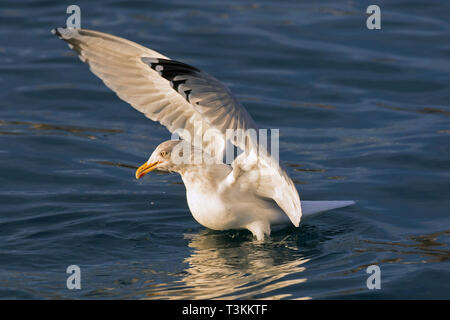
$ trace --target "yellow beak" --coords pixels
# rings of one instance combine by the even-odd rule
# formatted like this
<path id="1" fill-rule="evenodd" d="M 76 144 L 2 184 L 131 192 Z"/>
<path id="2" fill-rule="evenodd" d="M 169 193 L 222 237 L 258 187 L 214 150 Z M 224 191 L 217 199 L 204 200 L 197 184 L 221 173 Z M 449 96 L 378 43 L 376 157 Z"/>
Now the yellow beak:
<path id="1" fill-rule="evenodd" d="M 148 164 L 147 162 L 142 165 L 137 169 L 135 175 L 137 180 L 138 179 L 139 179 L 146 175 L 148 173 L 156 169 L 157 164 L 161 163 L 159 161 Z"/>

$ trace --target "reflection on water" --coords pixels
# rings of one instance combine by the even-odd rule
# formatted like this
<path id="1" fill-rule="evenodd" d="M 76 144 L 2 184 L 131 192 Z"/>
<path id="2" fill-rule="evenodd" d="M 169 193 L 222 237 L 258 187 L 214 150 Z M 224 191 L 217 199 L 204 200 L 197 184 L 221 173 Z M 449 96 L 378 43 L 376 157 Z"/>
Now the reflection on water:
<path id="1" fill-rule="evenodd" d="M 278 299 L 289 298 L 291 294 L 277 293 L 277 290 L 306 282 L 306 278 L 301 275 L 305 268 L 304 264 L 310 260 L 298 253 L 298 248 L 290 246 L 285 241 L 271 242 L 262 244 L 252 241 L 240 235 L 236 235 L 236 239 L 230 239 L 229 235 L 207 231 L 197 234 L 185 236 L 190 238 L 189 247 L 193 249 L 191 255 L 184 260 L 188 267 L 180 280 L 168 287 L 164 285 L 153 288 L 146 294 L 147 298 L 154 299 L 252 299 L 262 295 L 267 299 Z"/>
<path id="2" fill-rule="evenodd" d="M 449 111 L 438 108 L 432 107 L 416 108 L 416 109 L 412 108 L 402 107 L 389 105 L 385 103 L 376 103 L 375 106 L 392 110 L 399 111 L 410 112 L 414 112 L 420 114 L 432 114 L 437 115 L 450 116 L 450 112 Z"/>
<path id="3" fill-rule="evenodd" d="M 373 252 L 378 253 L 387 253 L 388 257 L 377 260 L 370 263 L 363 264 L 345 271 L 333 273 L 334 276 L 344 275 L 348 275 L 363 271 L 370 265 L 397 264 L 419 264 L 444 262 L 450 260 L 450 250 L 442 249 L 438 249 L 438 247 L 447 247 L 446 243 L 437 239 L 450 236 L 450 230 L 440 232 L 436 232 L 431 234 L 410 236 L 402 242 L 388 242 L 363 239 L 359 241 L 359 245 L 354 248 L 355 252 L 360 254 Z"/>
<path id="4" fill-rule="evenodd" d="M 292 295 L 278 291 L 293 285 L 306 285 L 308 280 L 304 274 L 307 268 L 323 268 L 318 265 L 310 265 L 311 258 L 306 258 L 302 255 L 294 239 L 298 240 L 295 235 L 289 234 L 279 240 L 261 244 L 250 241 L 241 235 L 236 234 L 236 239 L 230 239 L 230 235 L 226 235 L 209 231 L 203 231 L 198 234 L 186 235 L 190 240 L 189 247 L 193 249 L 190 256 L 183 260 L 188 266 L 179 280 L 171 284 L 161 284 L 148 286 L 142 293 L 146 299 L 252 299 L 256 298 L 273 299 L 290 299 Z M 409 237 L 405 242 L 386 242 L 362 240 L 356 242 L 360 244 L 352 250 L 356 253 L 377 252 L 389 252 L 389 257 L 358 266 L 350 266 L 347 270 L 340 272 L 331 272 L 326 274 L 327 280 L 348 276 L 359 273 L 364 281 L 366 268 L 370 265 L 425 263 L 444 262 L 450 258 L 450 251 L 436 248 L 447 246 L 444 242 L 437 241 L 440 237 L 449 236 L 450 230 L 426 235 L 414 236 Z M 366 291 L 365 282 L 361 281 L 359 287 L 349 289 L 339 288 L 339 294 L 349 294 Z M 312 295 L 306 295 L 299 299 L 311 299 Z M 301 287 L 296 286 L 297 293 Z M 309 288 L 304 287 L 306 294 Z M 336 288 L 330 287 L 330 292 Z"/>
<path id="5" fill-rule="evenodd" d="M 292 105 L 294 107 L 299 107 L 316 108 L 332 110 L 335 110 L 336 108 L 335 106 L 323 104 L 317 103 L 309 103 L 295 102 L 291 102 L 290 105 Z"/>
<path id="6" fill-rule="evenodd" d="M 124 163 L 108 161 L 95 161 L 95 163 L 103 165 L 118 167 L 127 168 L 135 170 L 139 167 L 135 165 L 132 165 Z"/>
<path id="7" fill-rule="evenodd" d="M 446 247 L 447 243 L 438 241 L 439 238 L 447 237 L 450 236 L 450 230 L 438 232 L 426 235 L 416 235 L 408 237 L 408 242 L 405 243 L 401 242 L 388 242 L 368 240 L 362 240 L 362 242 L 369 244 L 367 248 L 355 250 L 358 252 L 367 252 L 371 251 L 380 252 L 391 252 L 402 256 L 395 262 L 406 264 L 440 262 L 444 262 L 450 259 L 450 250 L 446 249 L 439 249 L 439 247 Z"/>
<path id="8" fill-rule="evenodd" d="M 1 34 L 5 38 L 0 47 L 0 180 L 1 184 L 0 237 L 0 298 L 270 298 L 275 299 L 368 297 L 365 268 L 374 263 L 382 265 L 384 285 L 378 295 L 384 298 L 417 298 L 424 291 L 436 298 L 448 298 L 450 261 L 448 224 L 449 118 L 448 44 L 440 39 L 448 38 L 448 1 L 438 0 L 438 6 L 430 6 L 424 1 L 385 1 L 382 5 L 385 22 L 382 32 L 368 31 L 365 25 L 367 3 L 359 1 L 334 2 L 268 1 L 247 4 L 209 0 L 188 2 L 157 0 L 150 2 L 104 0 L 105 6 L 96 6 L 91 1 L 77 0 L 84 13 L 83 26 L 125 37 L 204 70 L 224 82 L 248 110 L 261 128 L 280 128 L 280 157 L 305 200 L 360 200 L 355 206 L 324 214 L 301 224 L 301 228 L 275 232 L 268 243 L 256 244 L 246 232 L 207 232 L 194 221 L 186 205 L 185 189 L 178 176 L 156 174 L 138 183 L 131 172 L 148 157 L 155 146 L 169 137 L 167 129 L 151 121 L 119 99 L 48 30 L 64 24 L 67 15 L 59 3 L 47 1 L 42 8 L 35 0 L 0 1 Z M 67 291 L 65 268 L 74 262 L 82 267 L 82 291 Z"/>
<path id="9" fill-rule="evenodd" d="M 81 297 L 87 299 L 104 298 L 181 299 L 306 299 L 367 293 L 366 283 L 367 275 L 365 271 L 369 265 L 376 264 L 383 269 L 386 264 L 395 265 L 422 263 L 440 263 L 450 260 L 450 251 L 443 248 L 447 246 L 442 238 L 450 236 L 450 230 L 411 237 L 395 242 L 370 241 L 365 239 L 350 239 L 344 225 L 334 226 L 327 230 L 310 225 L 305 225 L 298 230 L 286 230 L 282 232 L 276 232 L 270 241 L 263 243 L 254 242 L 248 232 L 218 232 L 203 230 L 198 233 L 184 235 L 190 249 L 188 256 L 179 260 L 184 267 L 182 270 L 168 271 L 152 263 L 144 264 L 129 262 L 96 267 L 92 270 L 83 269 L 85 289 Z M 71 293 L 64 288 L 64 274 L 53 280 L 50 274 L 39 272 L 9 272 L 6 280 L 0 282 L 3 289 L 20 290 L 24 297 L 31 295 L 53 299 L 64 298 Z M 374 253 L 383 254 L 383 258 L 362 264 L 353 258 L 362 254 Z M 328 259 L 334 255 L 322 248 L 334 246 L 333 252 L 346 251 L 351 253 L 348 259 L 344 257 L 338 262 Z M 38 293 L 32 287 L 47 283 Z M 388 278 L 383 278 L 384 287 L 389 287 Z M 317 292 L 317 284 L 324 287 Z M 102 285 L 95 284 L 103 278 Z M 351 285 L 343 285 L 347 279 Z"/>
<path id="10" fill-rule="evenodd" d="M 96 139 L 96 137 L 87 133 L 101 133 L 105 134 L 118 133 L 122 133 L 122 130 L 114 129 L 97 128 L 87 127 L 73 126 L 60 124 L 58 125 L 43 123 L 27 121 L 12 121 L 0 120 L 0 127 L 11 127 L 9 131 L 3 130 L 0 133 L 6 135 L 21 135 L 29 133 L 29 131 L 23 129 L 22 126 L 38 131 L 48 131 L 56 133 L 61 132 L 69 133 L 81 137 L 85 137 L 91 139 Z"/>
<path id="11" fill-rule="evenodd" d="M 251 236 L 245 232 L 217 232 L 204 230 L 196 234 L 185 234 L 185 239 L 189 239 L 190 254 L 182 261 L 186 267 L 180 272 L 168 272 L 164 274 L 157 268 L 142 266 L 141 270 L 128 279 L 121 278 L 114 280 L 110 287 L 95 290 L 88 293 L 85 298 L 116 297 L 126 287 L 131 288 L 126 298 L 161 299 L 307 299 L 325 297 L 335 294 L 344 295 L 367 292 L 366 283 L 366 269 L 369 265 L 376 264 L 382 268 L 387 264 L 435 263 L 447 261 L 450 257 L 450 250 L 438 249 L 447 245 L 438 239 L 450 235 L 450 231 L 446 231 L 417 236 L 411 236 L 404 241 L 392 242 L 369 241 L 364 239 L 349 241 L 338 240 L 340 249 L 347 249 L 355 254 L 376 252 L 387 253 L 384 258 L 360 265 L 352 259 L 342 259 L 338 266 L 344 271 L 335 272 L 335 263 L 329 264 L 320 248 L 345 235 L 345 231 L 334 227 L 324 233 L 312 226 L 306 225 L 298 232 L 286 231 L 276 233 L 269 242 L 263 244 L 252 241 Z M 334 282 L 345 278 L 354 279 L 355 275 L 359 280 L 356 286 L 343 287 Z M 319 280 L 329 284 L 328 289 L 319 293 L 315 291 L 313 282 Z M 154 281 L 158 278 L 176 279 L 164 282 Z M 317 273 L 321 276 L 316 275 L 310 280 L 306 274 Z M 317 241 L 305 241 L 305 239 L 314 239 Z"/>

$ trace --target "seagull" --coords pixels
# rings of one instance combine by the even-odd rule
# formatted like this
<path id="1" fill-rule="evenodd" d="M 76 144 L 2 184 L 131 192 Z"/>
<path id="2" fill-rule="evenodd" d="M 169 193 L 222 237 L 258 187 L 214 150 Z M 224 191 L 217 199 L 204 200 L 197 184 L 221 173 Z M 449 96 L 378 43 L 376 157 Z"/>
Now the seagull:
<path id="1" fill-rule="evenodd" d="M 296 187 L 273 153 L 269 151 L 267 146 L 262 146 L 260 137 L 245 132 L 259 132 L 257 126 L 248 112 L 222 83 L 212 76 L 190 65 L 169 58 L 155 51 L 123 38 L 93 30 L 70 28 L 56 28 L 51 32 L 67 43 L 100 79 L 123 100 L 152 120 L 161 123 L 172 133 L 177 133 L 180 139 L 166 141 L 157 146 L 146 162 L 137 169 L 135 176 L 139 179 L 154 170 L 180 173 L 185 186 L 188 206 L 195 220 L 202 225 L 214 230 L 248 229 L 257 241 L 264 241 L 271 234 L 271 227 L 289 224 L 299 227 L 300 219 L 320 212 L 352 205 L 353 201 L 301 201 Z M 224 151 L 229 143 L 240 152 L 230 164 L 223 161 Z M 199 136 L 205 138 L 199 143 L 194 143 Z M 241 134 L 229 134 L 240 130 Z"/>

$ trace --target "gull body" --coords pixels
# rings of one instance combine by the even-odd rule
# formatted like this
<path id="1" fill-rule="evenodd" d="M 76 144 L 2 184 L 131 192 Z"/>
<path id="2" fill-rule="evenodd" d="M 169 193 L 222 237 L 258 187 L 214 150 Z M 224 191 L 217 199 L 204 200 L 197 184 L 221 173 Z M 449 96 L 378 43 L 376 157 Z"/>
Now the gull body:
<path id="1" fill-rule="evenodd" d="M 270 235 L 270 225 L 283 221 L 289 221 L 286 215 L 274 204 L 257 196 L 252 190 L 238 191 L 235 185 L 222 187 L 222 185 L 226 185 L 226 176 L 219 176 L 223 173 L 228 172 L 220 165 L 214 165 L 214 166 L 190 168 L 181 174 L 186 190 L 187 202 L 194 219 L 202 225 L 214 230 L 247 229 L 251 231 L 256 238 L 262 240 L 265 235 Z M 221 172 L 218 176 L 216 172 L 212 174 L 211 170 L 217 170 Z M 201 175 L 201 179 L 196 178 Z"/>
<path id="2" fill-rule="evenodd" d="M 136 177 L 140 178 L 149 172 L 154 170 L 179 173 L 186 188 L 187 203 L 192 214 L 196 221 L 206 227 L 214 230 L 247 229 L 259 240 L 263 240 L 266 235 L 270 235 L 271 225 L 276 224 L 289 224 L 289 219 L 273 200 L 259 196 L 246 171 L 236 177 L 231 166 L 221 163 L 206 164 L 212 159 L 195 164 L 193 159 L 195 153 L 202 153 L 202 151 L 195 148 L 185 141 L 174 141 L 170 140 L 164 142 L 157 147 L 146 163 L 136 171 Z M 191 148 L 191 156 L 189 160 L 182 163 L 175 164 L 172 160 L 174 147 Z M 201 157 L 209 157 L 208 154 L 203 153 Z"/>
<path id="3" fill-rule="evenodd" d="M 78 53 L 79 58 L 89 65 L 90 70 L 121 98 L 147 117 L 164 125 L 172 133 L 178 133 L 182 141 L 166 141 L 158 146 L 147 161 L 135 171 L 137 179 L 154 170 L 176 172 L 180 174 L 186 188 L 187 203 L 193 216 L 200 224 L 215 230 L 248 229 L 259 241 L 270 235 L 271 225 L 290 223 L 298 227 L 302 217 L 316 213 L 353 204 L 352 201 L 301 201 L 296 187 L 284 169 L 279 165 L 277 157 L 273 157 L 270 152 L 256 152 L 263 148 L 258 137 L 252 135 L 241 137 L 229 136 L 228 131 L 251 131 L 258 132 L 258 128 L 248 112 L 222 83 L 210 75 L 192 66 L 171 59 L 155 51 L 128 40 L 101 32 L 83 29 L 58 28 L 51 31 L 68 43 L 69 47 Z M 190 156 L 201 154 L 202 159 L 207 160 L 199 163 L 195 161 L 179 162 L 174 160 L 175 150 L 179 147 L 189 151 Z M 220 163 L 225 146 L 230 143 L 243 152 L 230 164 Z M 199 146 L 194 142 L 199 135 L 202 139 Z M 215 135 L 208 135 L 212 130 Z"/>

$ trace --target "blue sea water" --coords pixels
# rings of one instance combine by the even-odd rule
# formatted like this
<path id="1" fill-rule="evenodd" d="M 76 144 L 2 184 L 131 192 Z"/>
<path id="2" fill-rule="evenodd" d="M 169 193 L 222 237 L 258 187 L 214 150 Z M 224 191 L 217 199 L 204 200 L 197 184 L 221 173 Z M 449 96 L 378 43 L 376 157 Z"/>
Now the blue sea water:
<path id="1" fill-rule="evenodd" d="M 136 1 L 0 1 L 0 223 L 0 299 L 260 299 L 385 299 L 450 298 L 450 89 L 450 2 L 442 0 L 349 1 L 186 1 L 176 0 Z M 135 167 L 147 160 L 154 147 L 171 136 L 165 128 L 139 114 L 103 85 L 50 30 L 66 24 L 66 8 L 73 3 L 81 7 L 81 27 L 119 35 L 204 70 L 224 82 L 251 114 L 261 128 L 280 128 L 280 158 L 304 200 L 358 200 L 354 206 L 321 214 L 295 227 L 273 233 L 268 242 L 256 243 L 246 231 L 217 232 L 204 228 L 193 219 L 186 204 L 185 189 L 178 175 L 154 174 L 138 181 L 134 177 Z M 367 30 L 365 9 L 372 3 L 381 7 L 381 30 Z M 66 269 L 70 264 L 81 267 L 81 290 L 68 290 Z M 366 268 L 377 264 L 381 271 L 381 289 L 368 290 Z"/>

